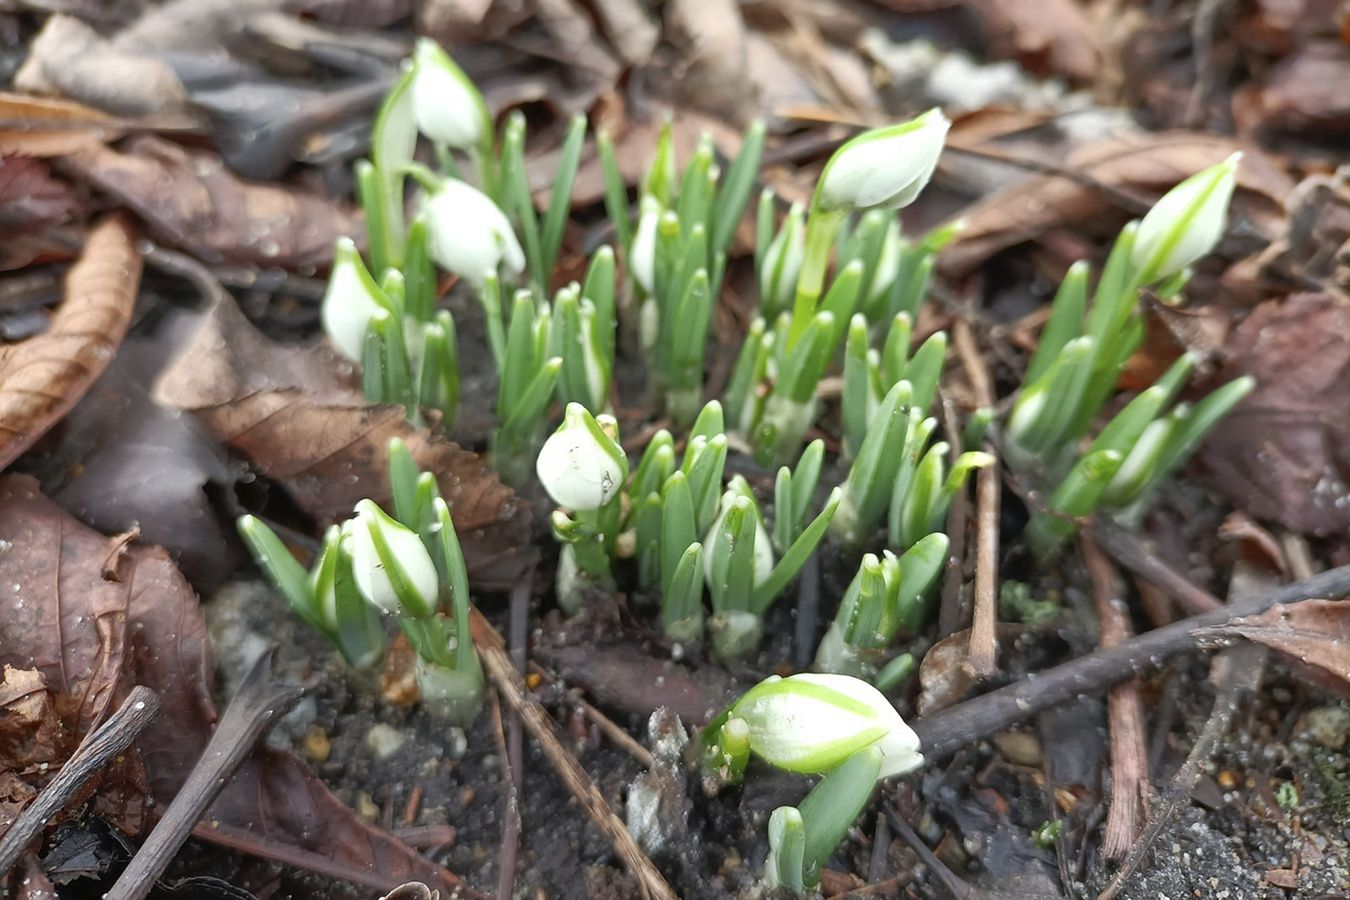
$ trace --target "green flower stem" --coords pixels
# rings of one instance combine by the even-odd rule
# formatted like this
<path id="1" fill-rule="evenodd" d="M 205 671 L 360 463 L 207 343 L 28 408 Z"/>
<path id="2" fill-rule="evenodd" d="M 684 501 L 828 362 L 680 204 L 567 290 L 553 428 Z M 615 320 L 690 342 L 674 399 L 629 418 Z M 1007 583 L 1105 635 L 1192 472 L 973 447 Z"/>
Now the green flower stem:
<path id="1" fill-rule="evenodd" d="M 814 200 L 807 221 L 803 262 L 798 279 L 791 324 L 787 338 L 787 352 L 791 352 L 805 333 L 816 312 L 823 288 L 830 255 L 837 234 L 847 217 L 847 210 L 826 208 Z"/>

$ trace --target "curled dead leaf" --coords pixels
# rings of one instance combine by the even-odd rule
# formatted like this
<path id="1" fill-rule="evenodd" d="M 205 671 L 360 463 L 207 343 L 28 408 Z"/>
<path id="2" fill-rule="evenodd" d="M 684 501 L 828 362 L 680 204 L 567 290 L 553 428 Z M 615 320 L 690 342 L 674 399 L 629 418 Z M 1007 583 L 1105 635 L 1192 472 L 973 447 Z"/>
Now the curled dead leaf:
<path id="1" fill-rule="evenodd" d="M 1237 176 L 1238 187 L 1230 213 L 1230 232 L 1236 222 L 1267 241 L 1284 232 L 1285 199 L 1294 184 L 1284 170 L 1264 153 L 1225 137 L 1192 132 L 1176 131 L 1109 139 L 1085 145 L 1069 155 L 1064 164 L 1066 175 L 1039 175 L 1022 180 L 983 199 L 961 216 L 967 225 L 955 242 L 939 256 L 939 266 L 952 277 L 967 273 L 998 252 L 1017 244 L 1035 240 L 1053 228 L 1096 225 L 1103 220 L 1109 222 L 1119 203 L 1115 191 L 1139 199 L 1137 215 L 1162 193 L 1195 172 L 1220 162 L 1239 149 L 1245 154 Z"/>
<path id="2" fill-rule="evenodd" d="M 1289 605 L 1277 605 L 1259 615 L 1236 618 L 1223 625 L 1203 630 L 1201 636 L 1222 637 L 1239 636 L 1279 651 L 1306 665 L 1315 667 L 1344 683 L 1350 684 L 1350 602 L 1319 599 L 1312 599 Z"/>
<path id="3" fill-rule="evenodd" d="M 387 448 L 390 438 L 401 437 L 421 468 L 435 474 L 454 517 L 472 579 L 479 588 L 500 588 L 512 586 L 533 556 L 526 507 L 475 454 L 425 428 L 411 427 L 401 406 L 368 404 L 357 388 L 339 378 L 344 365 L 324 344 L 301 348 L 273 343 L 252 327 L 228 296 L 222 296 L 177 359 L 161 373 L 153 392 L 160 404 L 191 412 L 216 438 L 247 459 L 262 475 L 283 485 L 301 508 L 324 525 L 347 517 L 358 500 L 369 497 L 382 504 L 388 503 Z"/>
<path id="4" fill-rule="evenodd" d="M 983 23 L 994 55 L 1016 59 L 1026 70 L 1042 76 L 1059 75 L 1078 83 L 1090 83 L 1098 76 L 1102 59 L 1099 41 L 1080 4 L 1067 0 L 1055 0 L 1034 4 L 1013 0 L 965 0 L 965 4 Z"/>
<path id="5" fill-rule="evenodd" d="M 192 150 L 152 136 L 138 136 L 123 143 L 121 151 L 100 146 L 62 158 L 64 168 L 130 207 L 159 241 L 185 250 L 205 261 L 314 272 L 331 262 L 334 243 L 339 236 L 361 237 L 365 230 L 354 211 L 329 199 L 271 184 L 244 182 L 232 174 L 215 154 Z"/>
<path id="6" fill-rule="evenodd" d="M 110 217 L 90 231 L 83 252 L 66 277 L 64 299 L 54 315 L 48 330 L 16 345 L 0 346 L 0 468 L 9 464 L 73 406 L 108 365 L 128 326 L 140 279 L 141 259 L 135 248 L 133 235 L 124 218 Z"/>

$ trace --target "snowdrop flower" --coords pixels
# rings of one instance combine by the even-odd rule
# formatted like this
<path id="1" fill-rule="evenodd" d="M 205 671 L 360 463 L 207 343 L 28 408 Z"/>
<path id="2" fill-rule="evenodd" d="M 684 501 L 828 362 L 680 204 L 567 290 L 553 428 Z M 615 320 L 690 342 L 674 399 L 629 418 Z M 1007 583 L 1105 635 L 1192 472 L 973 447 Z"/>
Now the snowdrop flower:
<path id="1" fill-rule="evenodd" d="M 862 210 L 877 208 L 896 209 L 910 204 L 927 184 L 935 170 L 950 123 L 939 109 L 935 108 L 908 122 L 866 132 L 843 144 L 829 160 L 822 174 L 817 190 L 818 200 L 826 207 Z"/>
<path id="2" fill-rule="evenodd" d="M 388 309 L 388 302 L 367 269 L 353 241 L 343 236 L 337 242 L 331 275 L 321 305 L 321 319 L 324 330 L 336 348 L 349 359 L 359 362 L 362 358 L 366 332 L 371 318 L 382 309 Z"/>
<path id="3" fill-rule="evenodd" d="M 423 203 L 429 226 L 429 252 L 435 262 L 443 268 L 458 275 L 476 287 L 480 287 L 486 274 L 503 266 L 513 275 L 523 271 L 525 264 L 524 254 L 505 214 L 488 196 L 467 183 L 454 179 L 444 179 L 431 188 Z"/>
<path id="4" fill-rule="evenodd" d="M 822 773 L 834 769 L 859 750 L 869 746 L 878 747 L 883 757 L 879 778 L 910 772 L 924 763 L 917 736 L 880 691 L 863 680 L 846 675 L 804 674 L 783 678 L 772 676 L 746 692 L 733 706 L 730 715 L 744 719 L 749 726 L 751 751 L 778 768 L 804 773 Z"/>
<path id="5" fill-rule="evenodd" d="M 632 274 L 644 291 L 649 294 L 653 291 L 655 274 L 655 261 L 658 225 L 663 212 L 661 203 L 654 197 L 647 195 L 642 198 L 638 223 L 632 244 L 629 266 Z"/>
<path id="6" fill-rule="evenodd" d="M 449 55 L 432 39 L 423 37 L 418 39 L 415 47 L 413 75 L 411 83 L 411 103 L 418 130 L 435 142 L 466 151 L 480 143 L 489 132 L 489 115 L 481 94 Z"/>
<path id="7" fill-rule="evenodd" d="M 1223 233 L 1228 206 L 1235 188 L 1237 169 L 1242 153 L 1235 153 L 1223 162 L 1193 175 L 1171 189 L 1152 207 L 1138 225 L 1131 260 L 1143 284 L 1151 284 L 1176 274 L 1213 250 Z"/>
<path id="8" fill-rule="evenodd" d="M 343 526 L 348 529 L 354 577 L 358 591 L 367 601 L 387 614 L 424 618 L 434 612 L 438 603 L 439 584 L 435 565 L 421 539 L 415 532 L 391 518 L 372 501 L 366 498 L 355 506 L 356 517 Z"/>
<path id="9" fill-rule="evenodd" d="M 555 503 L 577 512 L 591 512 L 603 507 L 620 493 L 628 474 L 627 458 L 619 445 L 582 404 L 573 402 L 567 405 L 563 422 L 544 444 L 536 461 L 536 472 L 546 491 Z"/>

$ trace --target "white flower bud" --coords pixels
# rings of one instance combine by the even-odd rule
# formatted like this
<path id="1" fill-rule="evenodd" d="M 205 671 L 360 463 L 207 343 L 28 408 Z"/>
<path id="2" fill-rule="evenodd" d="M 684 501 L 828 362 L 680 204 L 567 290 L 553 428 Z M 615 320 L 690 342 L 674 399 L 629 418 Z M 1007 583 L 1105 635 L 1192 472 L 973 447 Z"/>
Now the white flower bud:
<path id="1" fill-rule="evenodd" d="M 1164 194 L 1138 224 L 1131 260 L 1143 284 L 1151 284 L 1176 274 L 1213 250 L 1223 233 L 1228 206 L 1235 188 L 1237 169 L 1242 153 L 1235 153 L 1223 162 L 1191 176 Z"/>
<path id="2" fill-rule="evenodd" d="M 504 265 L 510 274 L 520 273 L 525 267 L 524 254 L 505 214 L 488 196 L 467 183 L 454 179 L 444 179 L 424 199 L 424 210 L 429 226 L 429 252 L 434 261 L 443 268 L 458 275 L 476 287 L 481 285 L 486 274 Z"/>
<path id="3" fill-rule="evenodd" d="M 349 238 L 343 237 L 337 242 L 331 274 L 321 305 L 321 319 L 324 330 L 335 347 L 347 358 L 359 362 L 362 357 L 366 333 L 370 320 L 379 310 L 388 308 L 388 302 L 367 269 L 355 245 Z"/>
<path id="4" fill-rule="evenodd" d="M 478 144 L 488 132 L 489 116 L 481 94 L 450 56 L 433 40 L 423 37 L 416 42 L 411 90 L 412 109 L 418 130 L 433 141 L 461 150 L 466 150 Z"/>
<path id="5" fill-rule="evenodd" d="M 631 273 L 643 290 L 650 294 L 654 287 L 657 232 L 663 210 L 659 201 L 650 196 L 644 196 L 641 201 L 639 220 L 632 244 L 629 265 Z"/>
<path id="6" fill-rule="evenodd" d="M 909 772 L 923 764 L 917 736 L 882 693 L 865 681 L 847 675 L 803 674 L 787 678 L 771 677 L 749 690 L 733 705 L 731 714 L 747 721 L 752 752 L 779 768 L 802 773 L 829 772 L 864 747 L 876 746 L 883 755 L 880 778 Z"/>
<path id="7" fill-rule="evenodd" d="M 349 534 L 354 579 L 359 592 L 367 601 L 387 614 L 404 615 L 420 618 L 432 615 L 438 604 L 439 583 L 435 565 L 421 539 L 415 532 L 391 518 L 372 500 L 359 501 L 355 508 L 356 517 L 345 524 Z"/>
<path id="8" fill-rule="evenodd" d="M 622 489 L 628 473 L 627 459 L 622 449 L 612 435 L 608 434 L 586 408 L 578 403 L 569 403 L 565 411 L 564 421 L 542 446 L 536 464 L 536 472 L 547 493 L 559 505 L 578 512 L 595 511 L 609 503 Z"/>
<path id="9" fill-rule="evenodd" d="M 817 191 L 820 200 L 828 207 L 862 210 L 877 208 L 899 208 L 910 204 L 927 184 L 935 170 L 950 123 L 939 109 L 935 108 L 908 122 L 866 132 L 850 140 L 839 148 L 824 168 Z"/>

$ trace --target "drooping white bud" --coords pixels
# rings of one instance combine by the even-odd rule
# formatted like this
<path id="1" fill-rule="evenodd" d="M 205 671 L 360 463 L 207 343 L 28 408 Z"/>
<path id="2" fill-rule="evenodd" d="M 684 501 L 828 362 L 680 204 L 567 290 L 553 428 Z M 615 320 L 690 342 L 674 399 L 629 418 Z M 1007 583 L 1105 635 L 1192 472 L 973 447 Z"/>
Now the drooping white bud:
<path id="1" fill-rule="evenodd" d="M 584 406 L 576 402 L 567 404 L 562 425 L 544 442 L 536 462 L 536 472 L 547 493 L 559 505 L 578 512 L 587 512 L 600 509 L 619 494 L 627 477 L 628 469 L 626 455 L 613 436 L 606 431 Z"/>
<path id="2" fill-rule="evenodd" d="M 439 583 L 435 565 L 420 537 L 413 531 L 390 517 L 375 502 L 366 499 L 355 506 L 356 516 L 343 526 L 348 529 L 354 579 L 358 590 L 367 601 L 387 614 L 404 615 L 420 618 L 431 615 L 437 607 Z"/>
<path id="3" fill-rule="evenodd" d="M 380 310 L 389 308 L 388 301 L 367 269 L 353 241 L 343 236 L 337 242 L 331 274 L 321 305 L 321 319 L 324 330 L 336 349 L 349 359 L 360 362 L 362 356 L 367 328 L 372 317 Z"/>
<path id="4" fill-rule="evenodd" d="M 865 681 L 850 676 L 826 674 L 800 674 L 788 678 L 770 677 L 745 693 L 733 706 L 731 714 L 745 720 L 749 727 L 751 751 L 777 767 L 801 773 L 828 773 L 864 747 L 876 746 L 883 756 L 879 778 L 910 772 L 924 763 L 917 736 L 882 693 Z"/>
<path id="5" fill-rule="evenodd" d="M 930 180 L 938 162 L 950 123 L 939 109 L 935 108 L 910 121 L 861 134 L 842 145 L 831 158 L 822 173 L 817 190 L 818 200 L 828 207 L 858 210 L 877 208 L 896 209 L 910 204 Z"/>
<path id="6" fill-rule="evenodd" d="M 639 220 L 632 244 L 629 266 L 632 274 L 644 291 L 650 294 L 654 288 L 657 232 L 663 210 L 659 201 L 650 196 L 644 196 L 640 204 Z"/>
<path id="7" fill-rule="evenodd" d="M 504 266 L 511 275 L 524 270 L 525 256 L 506 216 L 489 197 L 471 185 L 456 179 L 444 179 L 431 189 L 423 203 L 429 227 L 429 252 L 434 261 L 443 268 L 458 275 L 476 287 L 481 286 L 486 274 Z"/>
<path id="8" fill-rule="evenodd" d="M 411 90 L 412 109 L 419 131 L 435 142 L 465 151 L 478 144 L 490 128 L 489 114 L 481 94 L 451 57 L 433 39 L 422 37 L 416 42 Z"/>

